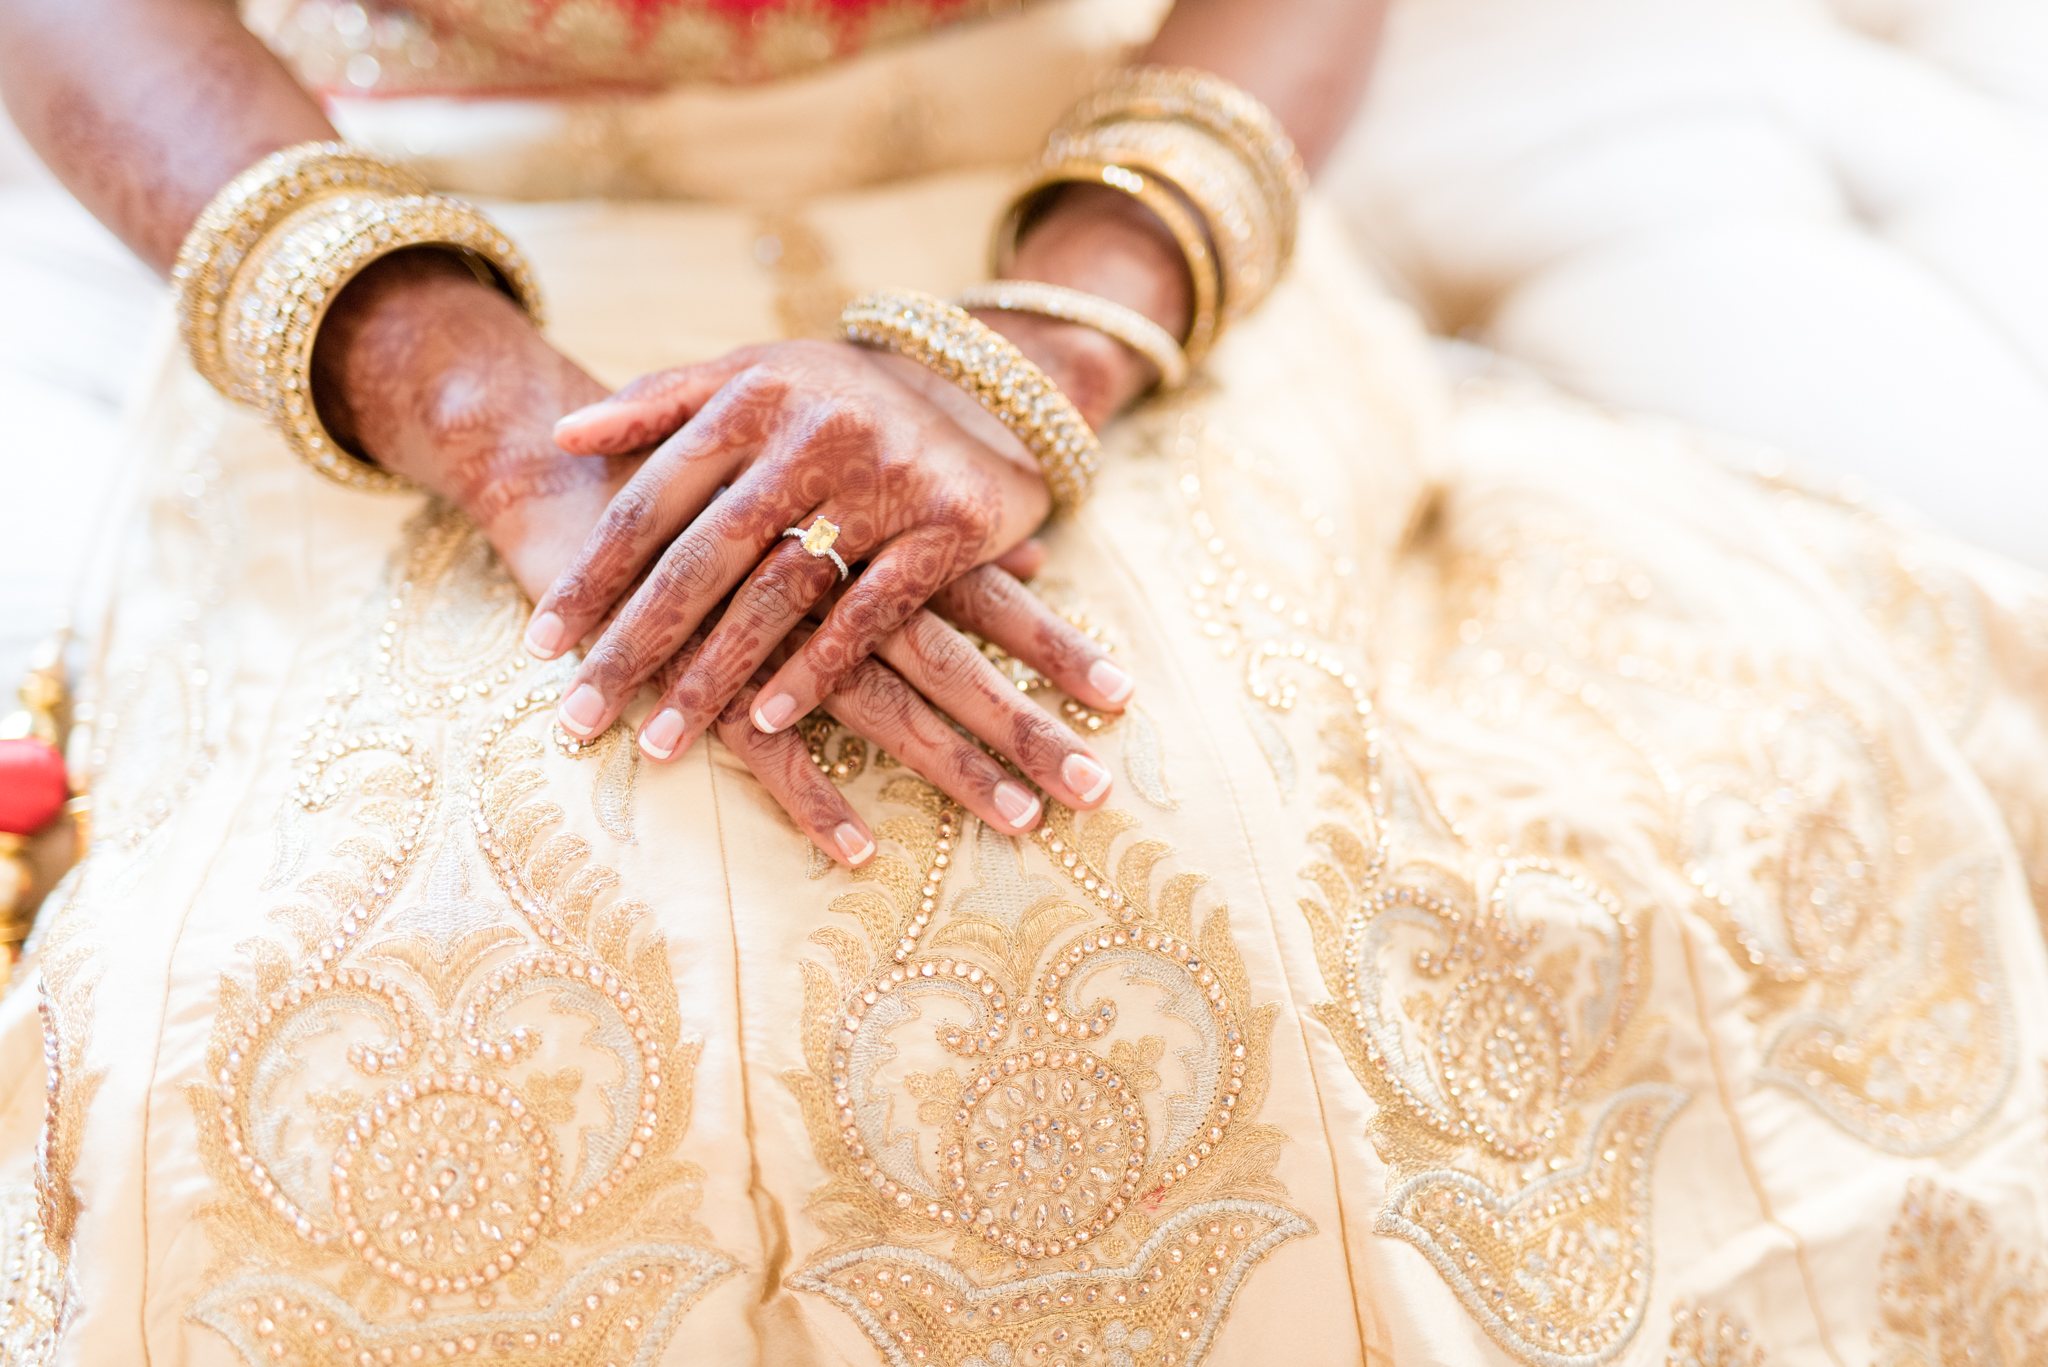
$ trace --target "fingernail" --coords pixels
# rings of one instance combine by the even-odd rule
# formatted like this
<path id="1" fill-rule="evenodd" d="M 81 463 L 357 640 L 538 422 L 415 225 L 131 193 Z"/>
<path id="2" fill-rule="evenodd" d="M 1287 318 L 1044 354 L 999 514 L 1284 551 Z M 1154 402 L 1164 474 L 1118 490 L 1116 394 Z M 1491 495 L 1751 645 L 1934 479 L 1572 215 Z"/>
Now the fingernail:
<path id="1" fill-rule="evenodd" d="M 577 425 L 596 416 L 610 405 L 611 399 L 605 399 L 582 407 L 563 416 L 557 420 L 554 430 L 558 432 L 567 427 Z"/>
<path id="2" fill-rule="evenodd" d="M 580 738 L 586 738 L 594 732 L 604 710 L 603 698 L 593 686 L 582 683 L 576 687 L 561 704 L 558 710 L 558 717 L 564 728 Z"/>
<path id="3" fill-rule="evenodd" d="M 752 717 L 759 730 L 772 734 L 781 730 L 792 720 L 795 712 L 795 701 L 791 696 L 779 693 L 757 705 Z"/>
<path id="4" fill-rule="evenodd" d="M 1062 777 L 1069 789 L 1078 794 L 1083 802 L 1094 802 L 1107 791 L 1111 783 L 1111 775 L 1107 767 L 1088 755 L 1077 753 L 1067 756 L 1062 765 Z"/>
<path id="5" fill-rule="evenodd" d="M 1027 825 L 1037 814 L 1041 805 L 1039 799 L 1025 787 L 1013 781 L 1005 780 L 997 785 L 993 795 L 994 805 L 1012 827 L 1020 829 Z"/>
<path id="6" fill-rule="evenodd" d="M 1132 693 L 1135 683 L 1128 674 L 1106 659 L 1095 662 L 1090 668 L 1087 676 L 1090 685 L 1111 703 L 1120 703 Z"/>
<path id="7" fill-rule="evenodd" d="M 658 760 L 667 760 L 674 754 L 684 730 L 684 718 L 675 709 L 663 709 L 647 722 L 641 733 L 640 744 L 647 753 Z"/>
<path id="8" fill-rule="evenodd" d="M 561 618 L 552 611 L 544 611 L 534 615 L 527 628 L 524 640 L 525 649 L 533 656 L 546 660 L 554 658 L 562 649 L 565 626 Z"/>
<path id="9" fill-rule="evenodd" d="M 850 865 L 857 867 L 864 863 L 875 851 L 874 842 L 860 831 L 852 822 L 838 824 L 834 832 L 834 839 L 844 857 Z"/>

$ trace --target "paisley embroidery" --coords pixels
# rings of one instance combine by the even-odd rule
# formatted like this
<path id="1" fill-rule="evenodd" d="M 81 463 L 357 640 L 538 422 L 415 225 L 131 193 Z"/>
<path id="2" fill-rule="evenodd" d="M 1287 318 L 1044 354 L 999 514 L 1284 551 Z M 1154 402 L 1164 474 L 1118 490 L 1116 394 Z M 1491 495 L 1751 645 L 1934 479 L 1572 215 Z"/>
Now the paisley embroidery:
<path id="1" fill-rule="evenodd" d="M 653 1360 L 690 1304 L 735 1268 L 693 1220 L 703 1174 L 674 1156 L 687 1126 L 697 1045 L 681 1037 L 668 955 L 641 905 L 613 894 L 618 883 L 548 797 L 545 742 L 561 668 L 518 679 L 515 594 L 466 521 L 432 508 L 413 525 L 368 686 L 344 685 L 306 733 L 289 802 L 330 857 L 296 884 L 300 898 L 272 912 L 292 941 L 248 940 L 251 969 L 223 976 L 206 1083 L 190 1086 L 203 1158 L 220 1194 L 201 1211 L 220 1258 L 190 1316 L 230 1340 L 250 1362 L 356 1363 L 480 1351 L 517 1361 Z"/>
<path id="2" fill-rule="evenodd" d="M 1507 1352 L 1548 1367 L 1609 1362 L 1623 1353 L 1645 1320 L 1651 1283 L 1650 1186 L 1658 1141 L 1688 1094 L 1663 1080 L 1651 1023 L 1637 1011 L 1650 972 L 1640 915 L 1586 877 L 1542 860 L 1479 856 L 1432 802 L 1347 655 L 1362 660 L 1362 612 L 1346 598 L 1347 568 L 1330 542 L 1332 523 L 1287 490 L 1251 451 L 1233 446 L 1198 418 L 1184 417 L 1178 435 L 1179 485 L 1203 559 L 1190 593 L 1206 634 L 1243 663 L 1246 692 L 1278 737 L 1261 748 L 1317 755 L 1326 820 L 1311 833 L 1317 856 L 1301 873 L 1312 891 L 1301 899 L 1327 985 L 1339 998 L 1316 1009 L 1379 1106 L 1371 1136 L 1390 1173 L 1378 1231 L 1408 1241 L 1431 1262 L 1477 1321 Z M 1254 556 L 1253 548 L 1291 547 L 1292 564 Z"/>
<path id="3" fill-rule="evenodd" d="M 1882 728 L 1859 721 L 1857 709 L 1798 659 L 1766 666 L 1741 641 L 1714 642 L 1704 621 L 1685 620 L 1686 633 L 1666 629 L 1650 575 L 1607 550 L 1582 544 L 1568 525 L 1538 526 L 1526 519 L 1460 562 L 1483 567 L 1460 586 L 1462 621 L 1446 667 L 1469 711 L 1522 707 L 1528 689 L 1550 693 L 1606 732 L 1589 756 L 1621 743 L 1617 765 L 1641 772 L 1642 821 L 1652 840 L 1668 845 L 1698 894 L 1696 903 L 1748 979 L 1763 1055 L 1757 1079 L 1798 1092 L 1841 1128 L 1871 1146 L 1906 1155 L 1940 1152 L 1962 1142 L 1994 1113 L 2008 1091 L 2016 1061 L 2008 989 L 1991 941 L 1998 873 L 1992 848 L 1948 807 L 1916 792 Z M 1686 655 L 1659 648 L 1684 635 Z"/>
<path id="4" fill-rule="evenodd" d="M 2048 1264 L 2032 1245 L 1999 1238 L 1986 1208 L 1923 1178 L 1910 1184 L 1883 1258 L 1879 1294 L 1883 1327 L 1876 1333 L 1877 1367 L 2034 1367 L 2048 1357 Z"/>
<path id="5" fill-rule="evenodd" d="M 1015 842 L 971 821 L 918 778 L 884 780 L 880 800 L 904 812 L 875 826 L 886 848 L 832 905 L 863 933 L 828 927 L 814 934 L 836 966 L 805 965 L 805 1070 L 788 1075 L 830 1180 L 814 1194 L 808 1213 L 834 1240 L 789 1280 L 851 1313 L 891 1364 L 1113 1361 L 1186 1367 L 1201 1361 L 1241 1282 L 1268 1251 L 1311 1227 L 1285 1205 L 1272 1173 L 1282 1135 L 1252 1120 L 1266 1087 L 1272 1006 L 1254 1007 L 1221 904 L 1195 914 L 1203 875 L 1159 872 L 1172 853 L 1161 841 L 1122 838 L 1138 828 L 1130 815 L 1109 809 L 1083 819 L 1056 807 L 1031 842 Z M 949 890 L 948 874 L 967 863 L 974 885 Z M 913 1119 L 897 1114 L 898 1098 L 918 1100 Z M 887 1077 L 929 1060 L 894 1088 Z"/>

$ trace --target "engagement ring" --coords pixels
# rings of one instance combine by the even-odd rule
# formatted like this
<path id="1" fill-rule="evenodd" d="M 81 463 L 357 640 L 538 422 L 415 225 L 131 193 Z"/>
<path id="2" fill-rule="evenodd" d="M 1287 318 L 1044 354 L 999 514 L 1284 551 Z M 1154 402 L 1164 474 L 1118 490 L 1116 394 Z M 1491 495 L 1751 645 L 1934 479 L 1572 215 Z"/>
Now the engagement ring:
<path id="1" fill-rule="evenodd" d="M 848 577 L 849 571 L 845 560 L 832 548 L 841 528 L 819 515 L 807 530 L 795 527 L 787 528 L 782 536 L 798 538 L 805 552 L 814 557 L 830 559 L 837 569 L 842 582 Z"/>

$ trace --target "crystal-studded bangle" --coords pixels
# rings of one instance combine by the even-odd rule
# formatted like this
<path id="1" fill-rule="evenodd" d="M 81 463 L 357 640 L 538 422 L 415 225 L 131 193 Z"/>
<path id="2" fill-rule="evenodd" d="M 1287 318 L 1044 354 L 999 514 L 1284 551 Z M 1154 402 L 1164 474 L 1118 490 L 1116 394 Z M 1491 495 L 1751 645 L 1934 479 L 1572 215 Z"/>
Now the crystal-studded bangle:
<path id="1" fill-rule="evenodd" d="M 862 296 L 848 305 L 841 316 L 846 341 L 887 349 L 919 362 L 959 386 L 1008 428 L 1033 455 L 1048 486 L 1055 514 L 1071 515 L 1085 502 L 1100 462 L 1100 445 L 1084 418 L 1055 384 L 1008 340 L 961 309 L 934 297 L 911 291 L 885 291 Z"/>
<path id="2" fill-rule="evenodd" d="M 223 369 L 234 392 L 252 395 L 297 454 L 317 472 L 350 488 L 392 492 L 410 487 L 409 482 L 352 454 L 332 440 L 319 416 L 311 390 L 311 358 L 325 312 L 351 279 L 376 260 L 410 247 L 435 246 L 457 252 L 478 274 L 502 287 L 539 325 L 542 305 L 530 270 L 512 243 L 479 211 L 460 201 L 432 195 L 337 194 L 304 206 L 278 224 L 237 275 L 227 300 L 221 338 Z"/>
<path id="3" fill-rule="evenodd" d="M 1093 126 L 1073 136 L 1054 140 L 1048 156 L 1103 160 L 1140 170 L 1172 185 L 1192 202 L 1208 229 L 1217 264 L 1220 290 L 1218 334 L 1251 311 L 1268 293 L 1279 275 L 1281 239 L 1274 211 L 1250 166 L 1224 142 L 1194 124 L 1172 121 L 1129 119 Z"/>
<path id="4" fill-rule="evenodd" d="M 1187 332 L 1179 341 L 1189 366 L 1198 365 L 1213 343 L 1219 326 L 1220 279 L 1208 232 L 1169 185 L 1137 168 L 1093 155 L 1074 155 L 1044 162 L 1015 197 L 997 226 L 991 250 L 992 271 L 999 277 L 1006 276 L 1024 232 L 1029 228 L 1047 192 L 1068 184 L 1101 184 L 1135 199 L 1163 223 L 1183 255 L 1191 286 L 1191 316 Z"/>
<path id="5" fill-rule="evenodd" d="M 1189 366 L 1184 350 L 1172 335 L 1144 314 L 1100 296 L 1046 282 L 1027 280 L 996 280 L 968 287 L 956 301 L 963 309 L 1027 312 L 1075 323 L 1102 333 L 1152 362 L 1160 374 L 1159 389 L 1170 391 L 1184 384 Z"/>
<path id="6" fill-rule="evenodd" d="M 394 161 L 335 142 L 310 142 L 289 147 L 266 156 L 230 181 L 202 211 L 180 248 L 172 274 L 180 332 L 194 368 L 225 396 L 246 403 L 258 403 L 256 394 L 236 387 L 223 362 L 221 340 L 226 298 L 257 244 L 284 218 L 312 200 L 343 193 L 422 194 L 428 187 L 419 175 Z"/>
<path id="7" fill-rule="evenodd" d="M 1131 119 L 1184 122 L 1200 127 L 1223 141 L 1259 176 L 1279 229 L 1279 255 L 1282 266 L 1290 259 L 1297 226 L 1299 204 L 1308 186 L 1307 172 L 1293 142 L 1272 112 L 1254 97 L 1222 77 L 1197 69 L 1148 66 L 1119 68 L 1066 116 L 1054 139 L 1096 124 Z"/>

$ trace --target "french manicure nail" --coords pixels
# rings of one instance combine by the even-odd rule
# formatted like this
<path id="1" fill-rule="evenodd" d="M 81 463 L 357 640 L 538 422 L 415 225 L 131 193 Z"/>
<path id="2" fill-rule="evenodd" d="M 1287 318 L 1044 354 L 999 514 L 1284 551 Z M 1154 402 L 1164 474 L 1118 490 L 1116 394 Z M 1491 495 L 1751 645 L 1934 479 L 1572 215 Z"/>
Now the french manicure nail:
<path id="1" fill-rule="evenodd" d="M 604 710 L 603 698 L 593 686 L 581 683 L 564 699 L 558 710 L 558 717 L 564 729 L 581 738 L 586 738 L 593 734 Z"/>
<path id="2" fill-rule="evenodd" d="M 604 399 L 577 409 L 559 418 L 555 425 L 555 430 L 559 431 L 566 427 L 578 425 L 598 415 L 611 404 L 611 399 Z"/>
<path id="3" fill-rule="evenodd" d="M 1127 673 L 1106 659 L 1095 662 L 1090 668 L 1087 676 L 1091 687 L 1112 703 L 1120 703 L 1134 691 L 1134 682 Z"/>
<path id="4" fill-rule="evenodd" d="M 1013 828 L 1022 829 L 1035 817 L 1041 806 L 1039 799 L 1022 785 L 1010 780 L 1004 780 L 996 786 L 993 796 L 994 805 Z"/>
<path id="5" fill-rule="evenodd" d="M 758 729 L 766 733 L 773 734 L 784 728 L 793 719 L 795 711 L 795 701 L 790 695 L 778 693 L 757 705 L 752 717 Z"/>
<path id="6" fill-rule="evenodd" d="M 562 650 L 565 625 L 560 617 L 552 611 L 544 611 L 533 615 L 525 634 L 524 645 L 529 654 L 544 660 L 553 659 Z"/>
<path id="7" fill-rule="evenodd" d="M 1107 767 L 1087 754 L 1075 753 L 1069 755 L 1062 763 L 1062 777 L 1069 789 L 1078 794 L 1082 801 L 1092 803 L 1102 796 L 1110 787 L 1111 775 Z"/>
<path id="8" fill-rule="evenodd" d="M 684 718 L 673 708 L 662 710 L 647 722 L 640 735 L 640 744 L 647 753 L 658 760 L 666 760 L 674 755 L 684 729 Z"/>
<path id="9" fill-rule="evenodd" d="M 844 857 L 850 865 L 857 867 L 864 863 L 875 851 L 874 841 L 866 836 L 850 821 L 837 826 L 834 832 L 834 839 Z"/>

